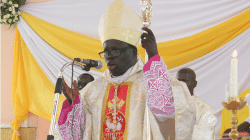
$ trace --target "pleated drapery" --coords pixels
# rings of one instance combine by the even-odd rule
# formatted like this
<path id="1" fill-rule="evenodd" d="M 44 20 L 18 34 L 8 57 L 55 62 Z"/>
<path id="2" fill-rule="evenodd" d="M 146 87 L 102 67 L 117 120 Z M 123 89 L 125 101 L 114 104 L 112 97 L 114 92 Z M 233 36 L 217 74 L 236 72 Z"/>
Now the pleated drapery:
<path id="1" fill-rule="evenodd" d="M 181 67 L 190 67 L 196 71 L 198 84 L 193 93 L 205 101 L 212 105 L 217 117 L 216 133 L 218 134 L 231 126 L 230 121 L 230 112 L 223 109 L 221 102 L 225 101 L 225 84 L 230 85 L 230 61 L 233 50 L 237 49 L 239 53 L 238 60 L 238 87 L 240 96 L 244 97 L 249 92 L 250 82 L 250 44 L 250 1 L 246 0 L 236 1 L 228 1 L 224 0 L 214 1 L 197 1 L 193 0 L 185 2 L 166 0 L 159 0 L 153 4 L 153 10 L 152 29 L 156 37 L 159 53 L 167 65 L 171 73 L 175 74 Z M 111 2 L 111 0 L 75 0 L 73 4 L 71 0 L 61 0 L 21 6 L 22 13 L 19 23 L 18 21 L 15 42 L 13 64 L 13 107 L 16 118 L 11 124 L 13 131 L 17 131 L 21 122 L 27 118 L 27 113 L 30 112 L 44 118 L 50 120 L 54 101 L 54 87 L 60 68 L 66 63 L 77 57 L 87 59 L 102 60 L 105 66 L 97 72 L 94 68 L 89 73 L 96 78 L 100 77 L 106 68 L 104 61 L 99 57 L 98 52 L 102 51 L 102 45 L 98 35 L 98 27 L 100 16 L 103 11 Z M 239 124 L 249 116 L 247 105 L 243 110 L 238 112 Z M 139 1 L 123 1 L 129 5 L 140 15 Z M 70 84 L 71 70 L 69 66 L 63 73 L 66 83 Z M 74 67 L 74 79 L 84 72 L 77 67 Z M 144 50 L 140 45 L 138 51 L 144 59 Z M 61 105 L 65 98 L 60 96 L 58 115 L 60 111 Z M 17 139 L 17 133 L 14 133 L 14 139 Z"/>

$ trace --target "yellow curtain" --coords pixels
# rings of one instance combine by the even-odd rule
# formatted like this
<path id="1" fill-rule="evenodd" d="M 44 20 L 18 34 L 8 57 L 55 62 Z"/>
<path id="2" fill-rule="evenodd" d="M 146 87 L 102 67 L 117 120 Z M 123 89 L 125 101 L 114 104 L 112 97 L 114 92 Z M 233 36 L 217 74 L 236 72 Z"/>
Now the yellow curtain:
<path id="1" fill-rule="evenodd" d="M 236 16 L 228 20 L 208 29 L 194 35 L 187 37 L 170 41 L 166 42 L 158 43 L 158 47 L 159 53 L 168 66 L 169 69 L 174 68 L 194 60 L 207 54 L 215 50 L 224 45 L 242 33 L 247 29 L 250 27 L 250 8 L 247 9 L 247 10 Z"/>
<path id="2" fill-rule="evenodd" d="M 16 33 L 13 68 L 13 102 L 14 114 L 16 115 L 16 119 L 11 124 L 14 131 L 19 127 L 20 122 L 26 118 L 27 112 L 31 112 L 46 119 L 50 120 L 54 99 L 54 87 L 39 66 L 33 57 L 19 33 L 18 30 Z M 220 24 L 199 33 L 192 36 L 166 42 L 158 43 L 159 52 L 168 66 L 168 68 L 173 68 L 179 66 L 203 56 L 220 47 L 240 34 L 250 26 L 250 9 L 247 9 L 246 11 Z M 81 57 L 83 58 L 100 59 L 98 52 L 102 51 L 101 41 L 87 37 L 65 29 L 58 27 L 33 16 L 23 12 L 21 15 L 31 28 L 49 44 L 54 48 L 69 58 Z M 58 115 L 60 110 L 62 102 L 66 99 L 61 95 L 59 106 Z M 141 55 L 144 59 L 144 50 L 139 46 L 138 51 Z M 104 64 L 104 68 L 101 69 L 102 73 L 106 68 Z M 223 123 L 221 127 L 226 127 Z"/>
<path id="3" fill-rule="evenodd" d="M 223 134 L 226 129 L 231 128 L 231 123 L 230 123 L 232 115 L 232 111 L 227 110 L 224 108 L 223 107 L 221 121 L 221 126 L 220 133 Z M 242 110 L 237 111 L 238 123 L 238 125 L 245 121 L 249 116 L 249 108 L 247 104 Z M 244 91 L 244 92 L 239 95 L 239 97 L 244 97 L 248 94 L 250 94 L 250 88 L 248 88 L 248 89 Z"/>
<path id="4" fill-rule="evenodd" d="M 194 60 L 205 55 L 222 46 L 236 37 L 250 27 L 250 8 L 242 13 L 224 22 L 213 27 L 191 36 L 166 42 L 158 43 L 158 49 L 160 54 L 167 65 L 169 69 L 179 66 Z M 75 57 L 81 57 L 95 59 L 100 59 L 97 53 L 102 51 L 102 46 L 100 40 L 93 39 L 59 27 L 42 20 L 26 13 L 22 13 L 21 15 L 23 19 L 27 22 L 32 29 L 48 43 L 57 50 L 66 56 L 72 59 Z M 140 45 L 138 51 L 141 55 L 144 60 L 144 50 Z M 106 65 L 99 71 L 103 71 L 106 69 Z"/>
<path id="5" fill-rule="evenodd" d="M 49 80 L 40 67 L 29 50 L 24 41 L 20 35 L 18 29 L 16 29 L 15 38 L 14 51 L 13 62 L 12 95 L 14 115 L 17 117 L 11 122 L 11 127 L 14 132 L 18 131 L 20 122 L 24 121 L 27 117 L 27 112 L 31 112 L 36 115 L 40 116 L 48 120 L 52 119 L 51 118 L 54 100 L 55 95 L 54 92 L 54 86 Z M 19 140 L 17 133 L 13 133 L 12 140 Z M 62 94 L 60 97 L 60 104 L 66 99 Z M 60 112 L 61 104 L 57 107 L 59 108 L 57 114 L 57 119 Z"/>
<path id="6" fill-rule="evenodd" d="M 101 59 L 98 53 L 102 51 L 103 49 L 102 44 L 100 40 L 93 39 L 71 31 L 65 29 L 54 25 L 35 17 L 26 13 L 22 12 L 21 16 L 38 35 L 40 36 L 50 45 L 64 55 L 73 60 L 75 58 L 96 59 Z M 107 68 L 105 64 L 104 66 L 100 71 L 102 72 Z M 104 64 L 104 60 L 102 58 L 103 62 Z"/>
<path id="7" fill-rule="evenodd" d="M 26 85 L 21 83 L 23 83 L 23 81 L 26 81 L 26 76 L 24 72 L 23 58 L 22 55 L 18 55 L 21 54 L 22 54 L 22 49 L 20 49 L 21 43 L 19 40 L 20 39 L 20 35 L 18 30 L 16 28 L 15 36 L 13 60 L 13 67 L 12 86 L 12 98 L 14 114 L 16 117 L 11 123 L 11 128 L 14 132 L 12 136 L 12 140 L 19 140 L 19 138 L 16 132 L 18 131 L 20 124 L 20 122 L 24 121 L 27 117 L 28 111 L 28 106 L 27 102 L 28 100 L 27 96 L 23 95 L 23 93 L 27 93 L 27 90 L 25 89 Z"/>

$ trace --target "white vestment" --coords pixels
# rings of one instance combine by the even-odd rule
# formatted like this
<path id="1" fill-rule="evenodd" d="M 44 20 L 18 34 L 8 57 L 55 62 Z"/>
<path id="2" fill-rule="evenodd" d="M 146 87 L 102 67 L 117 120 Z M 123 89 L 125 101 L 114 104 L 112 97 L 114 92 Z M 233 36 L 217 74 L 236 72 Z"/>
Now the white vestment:
<path id="1" fill-rule="evenodd" d="M 214 140 L 215 138 L 214 134 L 215 132 L 215 126 L 217 122 L 217 119 L 214 114 L 214 110 L 213 110 L 212 106 L 207 103 L 203 101 L 197 96 L 193 95 L 194 101 L 195 99 L 196 111 L 196 122 L 194 126 L 193 135 L 192 140 Z"/>
<path id="2" fill-rule="evenodd" d="M 178 81 L 173 75 L 167 76 L 167 71 L 166 67 L 164 62 L 161 59 L 161 62 L 152 62 L 151 68 L 156 70 L 155 72 L 153 71 L 147 73 L 150 78 L 150 74 L 152 79 L 143 79 L 148 76 L 143 77 L 143 65 L 141 61 L 138 61 L 132 69 L 128 77 L 122 84 L 127 84 L 129 83 L 131 90 L 129 94 L 130 96 L 130 100 L 128 120 L 126 131 L 126 135 L 125 139 L 130 140 L 147 140 L 147 116 L 145 112 L 146 108 L 146 94 L 152 94 L 156 93 L 160 97 L 152 96 L 158 99 L 153 101 L 152 98 L 148 104 L 151 108 L 161 108 L 157 111 L 169 110 L 163 105 L 167 105 L 171 107 L 172 104 L 169 99 L 174 96 L 174 104 L 175 114 L 169 115 L 162 115 L 154 113 L 148 108 L 149 116 L 151 140 L 164 140 L 162 133 L 164 133 L 164 130 L 160 130 L 159 123 L 169 118 L 175 117 L 176 124 L 175 125 L 176 136 L 176 140 L 191 140 L 192 135 L 193 131 L 193 127 L 195 123 L 195 111 L 194 99 L 190 95 L 187 87 L 185 83 Z M 93 82 L 80 91 L 81 95 L 81 103 L 83 106 L 86 119 L 86 124 L 82 126 L 84 130 L 83 139 L 86 140 L 97 140 L 103 137 L 102 134 L 103 123 L 105 122 L 103 116 L 103 104 L 105 99 L 105 95 L 109 90 L 109 86 L 112 82 L 111 76 L 108 70 L 105 71 L 103 76 L 97 79 Z M 167 90 L 169 86 L 166 81 L 163 80 L 163 77 L 171 81 L 172 92 L 166 96 L 162 96 L 157 90 L 152 89 L 152 88 Z M 158 85 L 152 82 L 152 86 L 146 86 L 145 81 L 149 83 L 151 82 L 150 80 L 154 81 L 154 80 L 158 81 Z M 70 128 L 71 119 L 67 119 L 65 124 L 69 124 L 63 128 Z M 74 120 L 74 126 L 80 130 L 77 125 L 77 120 Z M 75 138 L 81 134 L 76 134 Z M 59 133 L 56 131 L 55 135 Z M 158 103 L 157 101 L 163 101 Z M 70 129 L 66 130 L 70 132 Z M 70 135 L 67 137 L 70 139 Z M 59 136 L 56 138 L 60 139 Z M 75 116 L 80 116 L 76 114 Z M 156 76 L 157 78 L 153 78 Z M 146 91 L 150 89 L 150 91 Z M 163 97 L 164 99 L 160 98 Z"/>
<path id="3" fill-rule="evenodd" d="M 188 89 L 186 83 L 182 82 L 177 79 L 172 75 L 170 75 L 171 79 L 172 91 L 173 91 L 175 106 L 175 139 L 178 140 L 191 140 L 194 126 L 195 124 L 196 106 L 195 108 L 194 100 L 190 94 Z"/>
<path id="4" fill-rule="evenodd" d="M 123 82 L 124 83 L 128 82 L 132 82 L 131 89 L 130 97 L 129 118 L 126 133 L 126 140 L 146 140 L 147 133 L 146 130 L 146 117 L 145 113 L 146 97 L 146 88 L 143 75 L 143 65 L 141 61 L 138 61 L 132 70 L 128 79 Z M 102 115 L 103 101 L 105 97 L 105 93 L 108 91 L 109 92 L 107 88 L 108 84 L 112 83 L 111 76 L 108 70 L 104 72 L 103 78 L 102 76 L 96 80 L 91 84 L 86 86 L 81 92 L 82 101 L 85 109 L 86 119 L 86 127 L 84 135 L 84 140 L 92 140 L 90 139 L 96 140 L 101 138 L 102 128 L 102 119 L 103 121 Z M 149 114 L 152 138 L 152 139 L 157 140 L 164 140 L 158 125 L 157 119 L 149 109 Z"/>
<path id="5" fill-rule="evenodd" d="M 247 94 L 245 97 L 245 102 L 246 100 L 248 107 L 249 105 L 249 115 L 250 113 L 250 94 Z M 250 116 L 244 121 L 248 121 L 246 122 L 250 123 Z"/>

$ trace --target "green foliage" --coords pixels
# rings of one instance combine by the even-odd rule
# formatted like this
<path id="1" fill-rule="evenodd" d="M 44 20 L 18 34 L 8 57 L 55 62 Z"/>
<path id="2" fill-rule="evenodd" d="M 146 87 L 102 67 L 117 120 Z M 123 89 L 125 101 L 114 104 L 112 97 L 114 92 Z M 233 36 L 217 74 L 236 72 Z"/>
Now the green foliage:
<path id="1" fill-rule="evenodd" d="M 14 24 L 18 21 L 19 21 L 20 18 L 19 17 L 21 13 L 19 9 L 20 5 L 23 5 L 25 2 L 25 0 L 0 0 L 1 1 L 0 5 L 1 9 L 1 19 L 0 23 L 2 24 L 6 24 L 10 25 L 10 26 Z"/>

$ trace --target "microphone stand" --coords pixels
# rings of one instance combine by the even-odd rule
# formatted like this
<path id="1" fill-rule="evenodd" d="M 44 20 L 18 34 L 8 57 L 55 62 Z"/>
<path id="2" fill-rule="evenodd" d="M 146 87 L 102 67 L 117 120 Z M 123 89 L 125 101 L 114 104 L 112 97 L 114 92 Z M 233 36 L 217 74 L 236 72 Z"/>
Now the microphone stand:
<path id="1" fill-rule="evenodd" d="M 59 97 L 62 92 L 63 83 L 62 74 L 63 70 L 68 66 L 73 64 L 73 63 L 74 62 L 69 62 L 65 64 L 64 64 L 62 68 L 61 68 L 59 72 L 58 77 L 56 84 L 54 93 L 55 93 L 54 103 L 53 108 L 52 114 L 50 127 L 49 134 L 47 137 L 47 140 L 54 140 L 54 136 L 55 124 L 57 111 L 58 107 Z M 90 68 L 80 64 L 76 63 L 74 63 L 74 65 L 75 65 L 82 68 L 82 70 L 84 70 L 89 71 L 90 69 Z"/>

